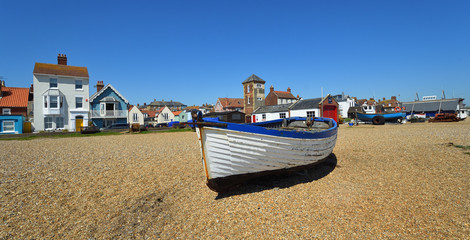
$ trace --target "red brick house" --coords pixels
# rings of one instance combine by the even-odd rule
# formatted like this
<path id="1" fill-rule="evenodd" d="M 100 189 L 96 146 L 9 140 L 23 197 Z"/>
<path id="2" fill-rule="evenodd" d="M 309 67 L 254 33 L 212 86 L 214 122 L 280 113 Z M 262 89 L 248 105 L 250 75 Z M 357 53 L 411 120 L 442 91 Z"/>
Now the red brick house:
<path id="1" fill-rule="evenodd" d="M 275 91 L 273 86 L 271 85 L 269 94 L 266 96 L 265 101 L 265 106 L 272 106 L 282 104 L 295 103 L 298 99 L 291 93 L 291 89 L 287 87 L 287 91 Z"/>
<path id="2" fill-rule="evenodd" d="M 28 114 L 27 108 L 28 106 L 28 100 L 30 93 L 30 88 L 6 87 L 3 80 L 0 85 L 0 115 L 23 115 L 25 118 Z"/>
<path id="3" fill-rule="evenodd" d="M 214 108 L 214 111 L 217 112 L 221 112 L 238 111 L 242 111 L 243 113 L 244 107 L 244 99 L 240 98 L 218 98 L 217 102 Z"/>

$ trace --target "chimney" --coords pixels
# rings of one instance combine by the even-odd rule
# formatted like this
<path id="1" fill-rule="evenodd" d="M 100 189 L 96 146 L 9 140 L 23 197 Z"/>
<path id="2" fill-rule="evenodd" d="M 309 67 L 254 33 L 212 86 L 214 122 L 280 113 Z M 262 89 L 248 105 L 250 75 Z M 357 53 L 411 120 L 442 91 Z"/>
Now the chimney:
<path id="1" fill-rule="evenodd" d="M 98 81 L 96 87 L 97 88 L 97 92 L 99 92 L 104 86 L 104 85 L 103 81 Z"/>
<path id="2" fill-rule="evenodd" d="M 60 65 L 67 65 L 67 56 L 65 54 L 61 54 L 59 53 L 57 58 L 59 66 Z"/>
<path id="3" fill-rule="evenodd" d="M 275 91 L 274 90 L 273 84 L 272 86 L 271 84 L 270 91 L 271 92 Z"/>
<path id="4" fill-rule="evenodd" d="M 287 89 L 287 92 L 291 93 L 291 90 L 289 86 Z"/>
<path id="5" fill-rule="evenodd" d="M 28 101 L 33 101 L 34 99 L 34 87 L 32 83 L 29 89 L 29 92 Z"/>
<path id="6" fill-rule="evenodd" d="M 397 101 L 396 96 L 392 96 L 391 99 L 396 101 L 396 99 Z"/>

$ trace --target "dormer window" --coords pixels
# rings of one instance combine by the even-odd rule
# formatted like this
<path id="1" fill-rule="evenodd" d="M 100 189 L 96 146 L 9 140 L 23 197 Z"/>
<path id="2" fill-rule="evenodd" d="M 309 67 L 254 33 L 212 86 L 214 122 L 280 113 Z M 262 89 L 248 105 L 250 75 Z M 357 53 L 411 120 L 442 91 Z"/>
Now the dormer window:
<path id="1" fill-rule="evenodd" d="M 50 78 L 50 84 L 49 88 L 58 88 L 58 82 L 56 78 Z"/>

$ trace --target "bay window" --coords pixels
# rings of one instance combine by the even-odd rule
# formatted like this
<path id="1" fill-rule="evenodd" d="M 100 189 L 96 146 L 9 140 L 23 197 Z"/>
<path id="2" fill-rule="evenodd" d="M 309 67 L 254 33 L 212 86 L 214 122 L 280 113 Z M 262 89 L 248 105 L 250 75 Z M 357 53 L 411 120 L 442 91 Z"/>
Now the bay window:
<path id="1" fill-rule="evenodd" d="M 50 102 L 50 108 L 58 108 L 58 96 L 49 96 Z"/>
<path id="2" fill-rule="evenodd" d="M 44 120 L 44 129 L 52 129 L 52 117 L 45 117 Z"/>
<path id="3" fill-rule="evenodd" d="M 56 128 L 64 128 L 64 117 L 57 117 L 56 120 Z"/>

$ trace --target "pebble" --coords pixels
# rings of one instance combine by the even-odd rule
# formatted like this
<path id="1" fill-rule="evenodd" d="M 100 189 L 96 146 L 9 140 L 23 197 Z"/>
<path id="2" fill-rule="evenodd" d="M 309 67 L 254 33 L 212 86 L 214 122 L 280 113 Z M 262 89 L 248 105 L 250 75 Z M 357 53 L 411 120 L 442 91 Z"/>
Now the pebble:
<path id="1" fill-rule="evenodd" d="M 206 187 L 197 137 L 194 132 L 133 134 L 77 138 L 48 139 L 43 138 L 26 141 L 0 141 L 0 217 L 4 223 L 0 225 L 0 239 L 192 239 L 196 238 L 235 239 L 308 239 L 312 238 L 401 239 L 467 239 L 470 235 L 470 218 L 468 212 L 470 205 L 470 160 L 465 151 L 452 145 L 470 146 L 470 120 L 456 123 L 413 123 L 377 126 L 370 125 L 340 126 L 333 160 L 298 174 L 264 178 L 246 183 L 229 193 L 217 194 Z"/>

